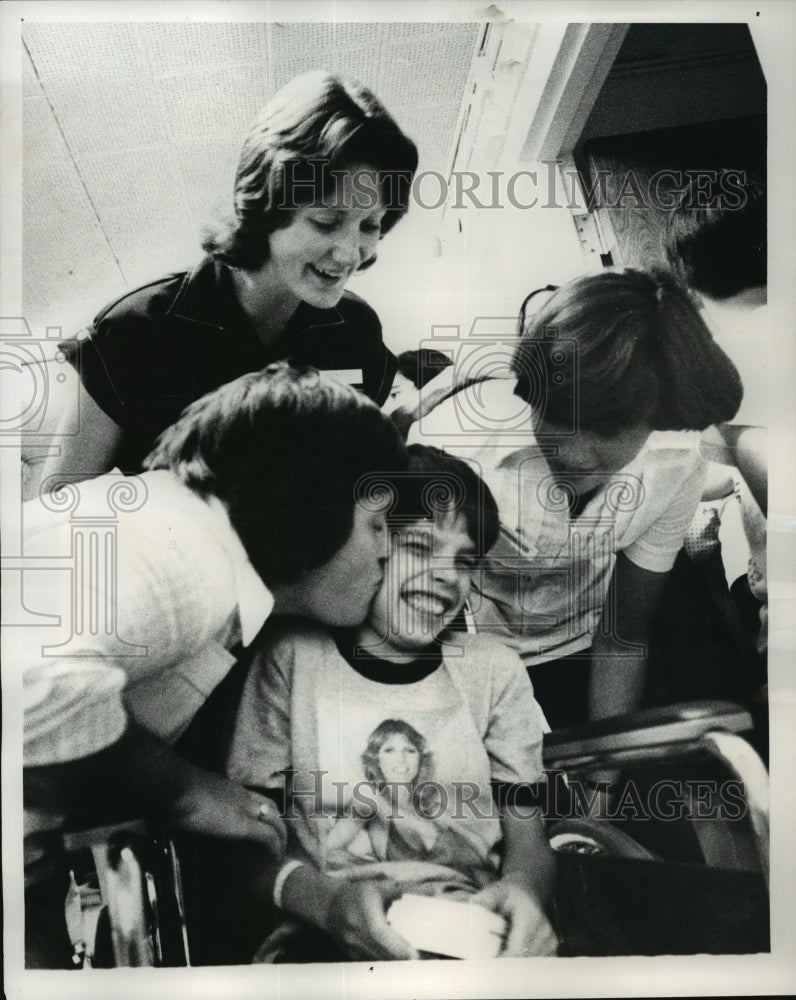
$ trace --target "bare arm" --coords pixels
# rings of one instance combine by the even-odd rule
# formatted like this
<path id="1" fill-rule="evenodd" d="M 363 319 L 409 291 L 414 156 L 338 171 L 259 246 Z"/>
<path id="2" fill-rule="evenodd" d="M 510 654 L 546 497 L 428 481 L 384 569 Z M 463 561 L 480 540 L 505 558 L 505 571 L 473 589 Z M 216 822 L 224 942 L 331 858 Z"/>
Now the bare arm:
<path id="1" fill-rule="evenodd" d="M 596 719 L 629 713 L 639 708 L 643 697 L 647 666 L 647 646 L 652 626 L 669 573 L 657 573 L 641 568 L 620 552 L 617 559 L 599 630 L 593 641 L 589 691 L 589 719 Z"/>
<path id="2" fill-rule="evenodd" d="M 134 724 L 130 724 L 120 740 L 100 752 L 68 762 L 25 768 L 24 779 L 25 804 L 33 808 L 61 811 L 78 820 L 87 815 L 92 823 L 101 823 L 119 816 L 143 812 L 170 826 L 216 837 L 249 842 L 267 848 L 272 856 L 280 856 L 285 844 L 284 826 L 272 802 L 217 775 L 197 768 L 178 756 L 169 745 Z"/>
<path id="3" fill-rule="evenodd" d="M 732 470 L 725 465 L 711 462 L 708 467 L 705 483 L 701 498 L 702 502 L 715 502 L 725 499 L 733 494 L 734 488 L 734 478 Z"/>
<path id="4" fill-rule="evenodd" d="M 504 808 L 502 813 L 503 857 L 501 877 L 512 881 L 526 889 L 540 905 L 544 905 L 550 897 L 553 885 L 554 865 L 553 856 L 538 809 L 515 806 Z"/>
<path id="5" fill-rule="evenodd" d="M 503 859 L 500 879 L 474 896 L 473 901 L 503 916 L 507 923 L 507 931 L 501 952 L 504 957 L 555 955 L 558 943 L 556 936 L 543 910 L 552 890 L 554 878 L 553 855 L 538 810 L 513 804 L 504 808 L 502 813 Z"/>
<path id="6" fill-rule="evenodd" d="M 765 514 L 767 509 L 768 432 L 766 428 L 725 423 L 709 428 L 703 433 L 701 447 L 703 456 L 715 462 L 736 468 L 746 483 L 754 499 Z"/>
<path id="7" fill-rule="evenodd" d="M 55 489 L 61 476 L 64 482 L 76 482 L 94 478 L 113 468 L 115 457 L 124 432 L 99 406 L 80 383 L 78 392 L 72 392 L 64 403 L 53 441 L 61 449 L 59 454 L 48 458 L 43 467 L 39 486 L 50 492 Z"/>

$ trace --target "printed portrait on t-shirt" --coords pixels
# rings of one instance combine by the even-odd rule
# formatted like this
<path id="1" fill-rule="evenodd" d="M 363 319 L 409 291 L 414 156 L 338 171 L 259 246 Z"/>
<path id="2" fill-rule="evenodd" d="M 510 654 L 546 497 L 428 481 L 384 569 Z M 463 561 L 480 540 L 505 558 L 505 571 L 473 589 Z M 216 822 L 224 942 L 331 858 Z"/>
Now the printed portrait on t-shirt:
<path id="1" fill-rule="evenodd" d="M 447 789 L 435 780 L 434 756 L 424 735 L 404 719 L 390 718 L 379 723 L 369 735 L 361 759 L 361 779 L 354 788 L 350 805 L 329 830 L 326 842 L 327 862 L 331 868 L 376 862 L 429 862 L 462 870 L 483 866 L 487 854 L 484 843 L 465 834 L 465 825 L 451 823 Z"/>

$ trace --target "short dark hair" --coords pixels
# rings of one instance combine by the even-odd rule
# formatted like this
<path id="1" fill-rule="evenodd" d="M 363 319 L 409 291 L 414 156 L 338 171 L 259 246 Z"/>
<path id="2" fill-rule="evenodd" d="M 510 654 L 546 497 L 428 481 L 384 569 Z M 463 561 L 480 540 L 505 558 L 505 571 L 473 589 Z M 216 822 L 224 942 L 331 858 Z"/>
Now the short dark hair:
<path id="1" fill-rule="evenodd" d="M 432 446 L 414 444 L 407 447 L 408 471 L 397 482 L 397 496 L 395 504 L 389 513 L 390 523 L 395 526 L 444 515 L 451 512 L 461 512 L 465 518 L 468 534 L 476 547 L 477 555 L 486 555 L 496 542 L 499 529 L 499 517 L 497 505 L 491 490 L 467 462 Z"/>
<path id="2" fill-rule="evenodd" d="M 668 264 L 685 284 L 696 291 L 716 300 L 725 300 L 747 289 L 767 286 L 767 202 L 765 185 L 753 176 L 724 171 L 717 175 L 715 182 L 706 189 L 704 177 L 690 182 L 683 192 L 677 205 L 668 215 L 663 233 L 663 248 Z M 727 178 L 736 180 L 736 187 L 727 188 Z"/>
<path id="3" fill-rule="evenodd" d="M 398 371 L 412 382 L 418 389 L 422 388 L 445 368 L 453 365 L 452 359 L 441 352 L 432 349 L 422 348 L 422 349 L 404 351 L 397 356 Z"/>
<path id="4" fill-rule="evenodd" d="M 648 272 L 629 268 L 580 277 L 557 290 L 533 317 L 523 333 L 512 363 L 518 381 L 514 392 L 539 411 L 549 422 L 586 430 L 612 437 L 631 426 L 647 422 L 653 430 L 703 430 L 711 424 L 730 420 L 738 410 L 743 393 L 739 372 L 711 335 L 689 293 L 664 268 Z"/>
<path id="5" fill-rule="evenodd" d="M 354 504 L 361 478 L 378 473 L 402 472 L 407 464 L 405 449 L 393 425 L 370 400 L 349 386 L 311 368 L 280 361 L 256 373 L 247 374 L 190 404 L 174 425 L 165 431 L 143 465 L 148 469 L 170 469 L 190 488 L 203 496 L 216 496 L 225 503 L 232 523 L 254 568 L 268 586 L 297 582 L 308 571 L 326 563 L 349 537 L 353 524 Z"/>
<path id="6" fill-rule="evenodd" d="M 238 165 L 234 188 L 234 216 L 219 226 L 206 228 L 202 246 L 211 256 L 241 269 L 254 269 L 262 265 L 269 257 L 268 236 L 290 223 L 297 205 L 320 200 L 333 186 L 335 172 L 356 164 L 365 164 L 378 172 L 387 210 L 381 224 L 381 235 L 386 234 L 407 211 L 412 180 L 418 164 L 417 147 L 402 131 L 373 93 L 347 77 L 316 71 L 299 76 L 282 88 L 261 112 L 245 138 Z"/>

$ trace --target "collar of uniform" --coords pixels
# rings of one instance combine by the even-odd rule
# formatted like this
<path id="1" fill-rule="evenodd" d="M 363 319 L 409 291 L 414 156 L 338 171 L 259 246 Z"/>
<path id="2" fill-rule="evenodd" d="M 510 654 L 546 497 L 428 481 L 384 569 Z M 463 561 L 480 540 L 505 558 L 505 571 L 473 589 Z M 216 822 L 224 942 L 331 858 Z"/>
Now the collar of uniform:
<path id="1" fill-rule="evenodd" d="M 241 632 L 241 640 L 244 646 L 250 645 L 272 612 L 274 604 L 273 596 L 251 564 L 240 538 L 231 523 L 225 505 L 216 497 L 210 497 L 207 502 L 210 508 L 224 525 L 223 542 L 229 554 L 235 580 L 235 596 L 238 609 Z"/>
<path id="2" fill-rule="evenodd" d="M 341 325 L 346 321 L 336 306 L 329 309 L 320 309 L 302 301 L 299 305 L 290 319 L 285 330 L 284 340 L 289 340 L 317 328 L 327 328 Z"/>
<path id="3" fill-rule="evenodd" d="M 652 431 L 647 440 L 647 446 L 649 450 L 672 449 L 680 451 L 684 450 L 688 451 L 697 450 L 701 442 L 702 431 Z"/>
<path id="4" fill-rule="evenodd" d="M 223 266 L 210 257 L 206 257 L 189 272 L 185 276 L 168 310 L 167 314 L 196 323 L 220 329 L 227 327 L 231 316 L 235 316 L 240 309 L 234 294 L 229 276 L 223 272 Z"/>
<path id="5" fill-rule="evenodd" d="M 207 256 L 189 272 L 185 276 L 167 313 L 179 318 L 218 329 L 225 329 L 232 325 L 251 329 L 251 325 L 237 300 L 228 266 Z M 301 301 L 285 330 L 286 340 L 315 328 L 339 326 L 346 321 L 337 308 L 319 309 Z"/>

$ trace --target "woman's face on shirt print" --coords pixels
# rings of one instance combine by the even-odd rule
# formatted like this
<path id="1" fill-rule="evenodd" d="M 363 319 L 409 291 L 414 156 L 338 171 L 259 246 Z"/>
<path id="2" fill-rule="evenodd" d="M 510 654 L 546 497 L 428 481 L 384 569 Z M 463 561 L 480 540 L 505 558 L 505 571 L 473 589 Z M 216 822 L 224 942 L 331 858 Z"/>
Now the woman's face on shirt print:
<path id="1" fill-rule="evenodd" d="M 339 301 L 352 274 L 375 255 L 385 212 L 377 171 L 365 164 L 352 164 L 349 168 L 335 171 L 335 190 L 317 202 L 295 208 L 289 225 L 272 233 L 269 238 L 270 256 L 260 270 L 261 277 L 295 299 L 323 309 L 333 308 Z"/>
<path id="2" fill-rule="evenodd" d="M 398 783 L 410 783 L 416 779 L 420 769 L 421 757 L 418 748 L 402 733 L 393 733 L 387 737 L 378 752 L 377 758 L 380 772 L 384 781 Z"/>

